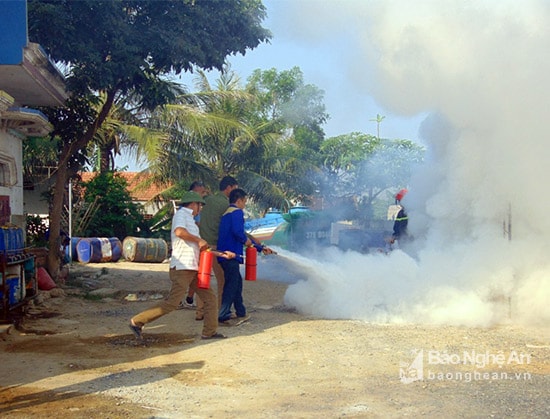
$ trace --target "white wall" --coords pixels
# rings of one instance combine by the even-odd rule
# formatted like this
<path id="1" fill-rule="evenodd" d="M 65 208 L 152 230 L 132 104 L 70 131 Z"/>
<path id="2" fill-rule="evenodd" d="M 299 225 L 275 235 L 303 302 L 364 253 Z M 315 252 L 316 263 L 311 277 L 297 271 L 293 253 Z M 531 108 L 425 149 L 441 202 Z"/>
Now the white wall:
<path id="1" fill-rule="evenodd" d="M 24 218 L 23 191 L 22 142 L 20 135 L 14 133 L 10 130 L 0 129 L 0 159 L 6 161 L 4 158 L 13 158 L 14 170 L 10 170 L 12 178 L 10 182 L 11 186 L 0 186 L 0 195 L 6 195 L 10 196 L 10 205 L 13 224 L 23 225 Z"/>

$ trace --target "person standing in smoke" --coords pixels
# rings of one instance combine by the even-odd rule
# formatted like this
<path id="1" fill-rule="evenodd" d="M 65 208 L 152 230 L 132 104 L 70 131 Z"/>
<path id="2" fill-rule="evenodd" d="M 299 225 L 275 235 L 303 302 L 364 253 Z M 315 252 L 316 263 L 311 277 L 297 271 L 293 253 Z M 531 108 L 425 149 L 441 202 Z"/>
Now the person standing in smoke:
<path id="1" fill-rule="evenodd" d="M 386 252 L 399 248 L 400 243 L 407 240 L 408 236 L 407 225 L 408 227 L 408 216 L 406 212 L 405 208 L 400 202 L 408 191 L 405 189 L 401 189 L 396 195 L 395 201 L 395 205 L 399 207 L 399 210 L 394 220 L 393 231 L 392 236 L 388 239 L 386 239 L 387 244 L 386 245 L 387 247 Z"/>
<path id="2" fill-rule="evenodd" d="M 398 204 L 401 208 L 398 213 L 395 219 L 393 227 L 393 234 L 392 236 L 394 240 L 399 241 L 405 239 L 408 235 L 407 229 L 408 221 L 408 216 L 404 207 L 400 204 Z"/>

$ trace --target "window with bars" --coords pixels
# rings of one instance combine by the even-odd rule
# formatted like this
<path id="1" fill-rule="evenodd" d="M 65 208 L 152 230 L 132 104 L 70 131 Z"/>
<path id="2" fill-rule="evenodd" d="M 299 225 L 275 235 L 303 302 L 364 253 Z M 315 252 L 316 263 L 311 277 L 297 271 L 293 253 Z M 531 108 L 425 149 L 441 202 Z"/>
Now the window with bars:
<path id="1" fill-rule="evenodd" d="M 0 152 L 0 186 L 6 187 L 10 187 L 14 186 L 17 182 L 17 177 L 15 159 L 11 156 L 3 152 Z"/>

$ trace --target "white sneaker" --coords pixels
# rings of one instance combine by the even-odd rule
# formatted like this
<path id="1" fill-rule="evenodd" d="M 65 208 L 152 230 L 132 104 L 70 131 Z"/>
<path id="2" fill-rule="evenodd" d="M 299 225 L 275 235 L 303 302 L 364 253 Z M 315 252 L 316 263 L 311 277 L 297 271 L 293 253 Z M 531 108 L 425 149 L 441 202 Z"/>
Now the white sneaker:
<path id="1" fill-rule="evenodd" d="M 178 306 L 178 310 L 183 309 L 188 309 L 192 310 L 196 309 L 196 305 L 193 301 L 193 303 L 189 303 L 184 299 Z"/>

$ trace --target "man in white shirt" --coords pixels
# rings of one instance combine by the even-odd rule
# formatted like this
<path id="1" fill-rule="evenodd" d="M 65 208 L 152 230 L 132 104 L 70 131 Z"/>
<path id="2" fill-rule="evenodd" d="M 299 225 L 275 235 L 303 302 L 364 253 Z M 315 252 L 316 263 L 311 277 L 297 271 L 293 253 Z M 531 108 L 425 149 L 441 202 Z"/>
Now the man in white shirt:
<path id="1" fill-rule="evenodd" d="M 187 295 L 178 306 L 178 309 L 195 309 L 196 305 L 194 302 L 194 292 L 192 289 L 188 289 Z M 188 190 L 196 192 L 203 198 L 208 195 L 208 191 L 205 186 L 203 182 L 199 181 L 193 181 L 190 186 Z M 197 225 L 200 225 L 200 213 L 193 217 Z"/>
<path id="2" fill-rule="evenodd" d="M 168 297 L 160 303 L 138 314 L 131 319 L 129 327 L 138 339 L 143 339 L 142 332 L 143 326 L 177 309 L 179 304 L 187 293 L 188 288 L 194 289 L 204 303 L 204 320 L 202 334 L 202 339 L 210 339 L 225 338 L 225 336 L 217 332 L 218 320 L 218 307 L 216 294 L 210 289 L 197 288 L 197 278 L 200 250 L 208 247 L 208 243 L 200 237 L 198 227 L 193 218 L 199 214 L 205 201 L 197 192 L 187 191 L 180 201 L 182 207 L 173 215 L 171 232 L 172 250 L 169 273 L 172 284 Z M 228 252 L 219 256 L 232 259 L 235 255 Z"/>

